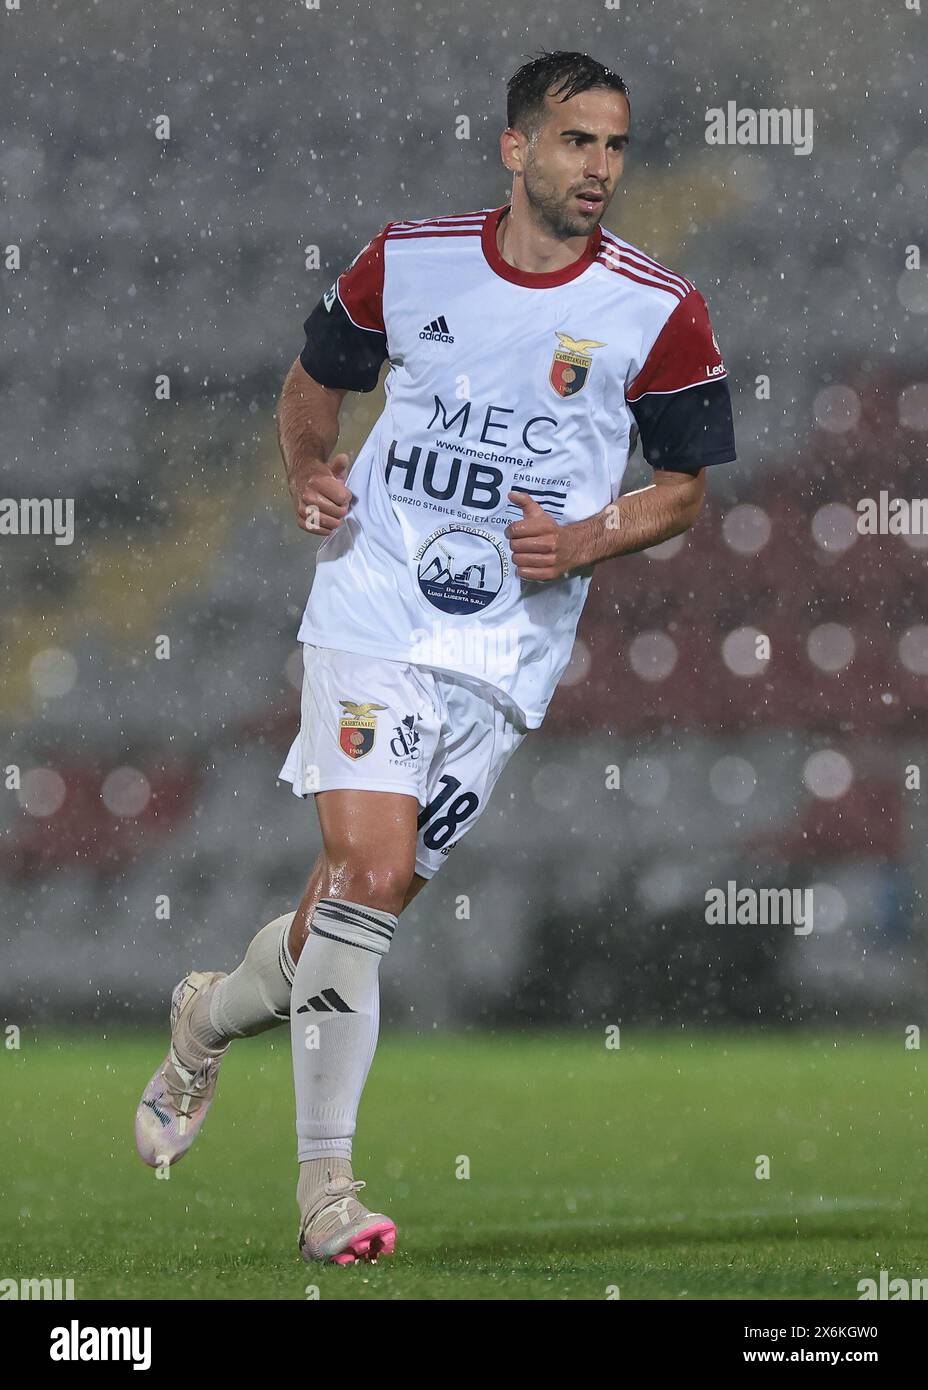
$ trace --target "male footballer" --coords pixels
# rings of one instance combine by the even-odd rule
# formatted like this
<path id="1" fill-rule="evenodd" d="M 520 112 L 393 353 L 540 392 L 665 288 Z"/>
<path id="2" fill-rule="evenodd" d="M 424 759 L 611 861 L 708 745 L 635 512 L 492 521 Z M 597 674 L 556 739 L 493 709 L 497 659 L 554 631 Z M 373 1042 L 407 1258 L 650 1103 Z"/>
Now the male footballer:
<path id="1" fill-rule="evenodd" d="M 300 1249 L 306 1259 L 346 1264 L 393 1252 L 397 1231 L 389 1216 L 363 1206 L 350 1161 L 358 1107 L 376 1047 L 379 1015 L 378 975 L 403 911 L 481 815 L 500 773 L 529 730 L 537 729 L 566 666 L 595 564 L 658 544 L 692 527 L 703 501 L 706 467 L 736 459 L 726 373 L 702 297 L 690 282 L 601 227 L 622 175 L 631 114 L 623 79 L 584 54 L 557 52 L 536 57 L 511 77 L 500 158 L 513 179 L 510 203 L 489 210 L 386 224 L 339 277 L 305 321 L 305 343 L 284 384 L 277 414 L 281 450 L 298 525 L 321 540 L 312 588 L 298 634 L 304 656 L 301 726 L 280 774 L 300 797 L 314 795 L 323 845 L 298 908 L 259 930 L 234 972 L 192 972 L 173 991 L 170 1051 L 143 1094 L 135 1122 L 138 1151 L 152 1165 L 181 1158 L 202 1126 L 228 1044 L 290 1019 L 296 1104 Z M 345 393 L 373 390 L 386 361 L 385 405 L 353 464 L 336 447 Z M 626 463 L 637 438 L 654 477 L 649 487 L 619 496 Z"/>

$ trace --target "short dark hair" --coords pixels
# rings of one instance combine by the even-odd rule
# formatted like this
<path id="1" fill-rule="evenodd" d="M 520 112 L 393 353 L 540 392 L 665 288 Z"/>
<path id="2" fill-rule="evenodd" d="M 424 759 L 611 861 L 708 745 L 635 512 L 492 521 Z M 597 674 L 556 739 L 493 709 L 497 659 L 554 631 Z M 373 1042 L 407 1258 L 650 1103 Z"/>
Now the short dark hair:
<path id="1" fill-rule="evenodd" d="M 602 88 L 617 91 L 629 100 L 628 88 L 621 76 L 583 53 L 561 51 L 549 52 L 542 50 L 539 55 L 521 66 L 507 82 L 507 126 L 530 135 L 544 109 L 544 99 L 550 93 L 563 102 L 589 89 Z"/>

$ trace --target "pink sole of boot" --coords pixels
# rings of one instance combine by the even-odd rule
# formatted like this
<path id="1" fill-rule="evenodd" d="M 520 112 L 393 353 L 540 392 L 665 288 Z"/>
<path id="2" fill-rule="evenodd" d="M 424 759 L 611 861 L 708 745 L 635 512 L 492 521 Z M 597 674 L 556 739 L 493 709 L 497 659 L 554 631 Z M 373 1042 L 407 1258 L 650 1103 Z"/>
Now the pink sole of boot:
<path id="1" fill-rule="evenodd" d="M 365 1261 L 373 1263 L 382 1255 L 392 1255 L 395 1249 L 396 1235 L 396 1226 L 391 1222 L 380 1222 L 355 1235 L 345 1250 L 330 1259 L 330 1263 L 342 1265 Z"/>

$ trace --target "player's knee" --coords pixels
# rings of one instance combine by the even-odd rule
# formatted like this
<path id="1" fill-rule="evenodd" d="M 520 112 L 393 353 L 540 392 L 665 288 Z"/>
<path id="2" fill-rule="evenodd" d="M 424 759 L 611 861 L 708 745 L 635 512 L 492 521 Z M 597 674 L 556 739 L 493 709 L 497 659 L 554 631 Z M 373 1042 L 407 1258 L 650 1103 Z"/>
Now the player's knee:
<path id="1" fill-rule="evenodd" d="M 398 915 L 402 911 L 414 874 L 414 864 L 347 861 L 339 865 L 331 865 L 326 895 L 370 906 Z"/>

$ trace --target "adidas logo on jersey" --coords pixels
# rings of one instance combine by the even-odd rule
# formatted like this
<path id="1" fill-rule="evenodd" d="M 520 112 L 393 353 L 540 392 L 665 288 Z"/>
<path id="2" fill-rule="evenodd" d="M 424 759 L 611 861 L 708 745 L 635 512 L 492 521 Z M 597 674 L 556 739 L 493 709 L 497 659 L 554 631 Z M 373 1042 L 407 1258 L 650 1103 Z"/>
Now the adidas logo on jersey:
<path id="1" fill-rule="evenodd" d="M 442 315 L 425 326 L 419 333 L 420 340 L 425 340 L 451 343 L 455 341 L 449 330 L 445 317 Z"/>

